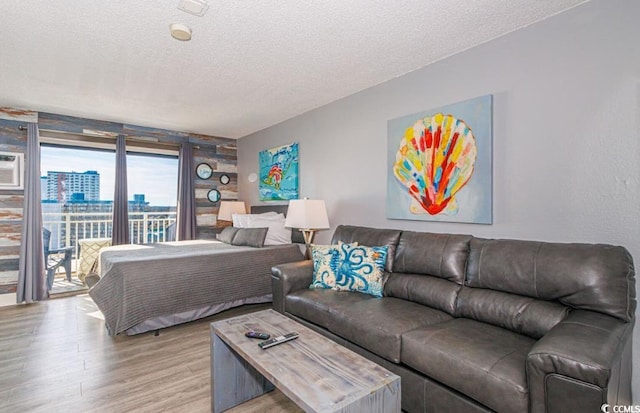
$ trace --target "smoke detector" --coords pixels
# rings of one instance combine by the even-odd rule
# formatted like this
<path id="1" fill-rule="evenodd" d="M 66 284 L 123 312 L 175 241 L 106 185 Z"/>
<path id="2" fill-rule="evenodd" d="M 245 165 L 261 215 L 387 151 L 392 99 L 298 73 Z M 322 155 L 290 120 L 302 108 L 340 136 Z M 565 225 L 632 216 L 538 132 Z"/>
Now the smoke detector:
<path id="1" fill-rule="evenodd" d="M 170 24 L 170 32 L 172 37 L 178 40 L 183 41 L 190 41 L 192 33 L 191 29 L 187 26 L 182 24 L 176 23 L 172 23 L 174 24 Z"/>
<path id="2" fill-rule="evenodd" d="M 198 16 L 202 16 L 205 14 L 209 7 L 206 0 L 180 0 L 178 5 L 178 9 L 191 14 Z"/>

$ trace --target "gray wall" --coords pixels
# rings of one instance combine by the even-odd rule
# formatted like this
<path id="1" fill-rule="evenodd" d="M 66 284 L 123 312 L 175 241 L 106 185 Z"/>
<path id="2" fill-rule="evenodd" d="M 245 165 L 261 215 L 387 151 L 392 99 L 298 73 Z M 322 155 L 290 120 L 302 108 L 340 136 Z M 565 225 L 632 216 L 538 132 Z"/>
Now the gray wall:
<path id="1" fill-rule="evenodd" d="M 257 154 L 260 150 L 295 141 L 300 143 L 300 195 L 326 200 L 331 225 L 348 224 L 438 232 L 466 233 L 481 236 L 576 242 L 599 242 L 625 245 L 640 263 L 640 165 L 640 48 L 639 1 L 594 1 L 393 80 L 340 100 L 239 140 L 238 147 L 239 197 L 251 204 L 258 204 L 257 183 L 248 183 L 247 174 L 257 171 Z M 387 120 L 485 94 L 494 94 L 493 181 L 494 225 L 481 225 L 390 220 L 385 218 Z M 634 350 L 634 399 L 640 402 L 640 338 L 636 327 Z M 328 242 L 332 231 L 318 233 L 317 242 Z"/>

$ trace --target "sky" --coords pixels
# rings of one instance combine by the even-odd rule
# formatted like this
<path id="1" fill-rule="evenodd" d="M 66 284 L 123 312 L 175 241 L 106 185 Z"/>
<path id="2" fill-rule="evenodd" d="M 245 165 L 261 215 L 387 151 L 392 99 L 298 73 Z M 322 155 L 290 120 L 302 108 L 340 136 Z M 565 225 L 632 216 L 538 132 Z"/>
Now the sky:
<path id="1" fill-rule="evenodd" d="M 133 200 L 133 194 L 145 194 L 145 200 L 152 206 L 176 206 L 177 191 L 178 159 L 174 158 L 142 156 L 127 154 L 127 161 L 128 199 Z M 90 170 L 97 171 L 100 175 L 100 200 L 113 200 L 115 173 L 115 152 L 61 148 L 41 146 L 41 176 L 46 176 L 48 171 L 69 172 L 85 172 Z"/>

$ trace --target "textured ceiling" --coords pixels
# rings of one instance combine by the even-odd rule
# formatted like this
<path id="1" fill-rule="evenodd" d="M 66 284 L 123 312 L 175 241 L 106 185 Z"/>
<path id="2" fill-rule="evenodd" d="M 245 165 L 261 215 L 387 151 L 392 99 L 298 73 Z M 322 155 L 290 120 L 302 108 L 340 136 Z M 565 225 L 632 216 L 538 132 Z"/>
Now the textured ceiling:
<path id="1" fill-rule="evenodd" d="M 10 1 L 0 1 L 0 23 L 2 38 L 0 49 L 0 105 L 235 138 L 249 134 L 361 90 L 401 75 L 543 19 L 584 2 L 580 0 L 210 0 L 206 16 L 199 17 L 177 10 L 178 0 L 32 0 Z M 193 40 L 181 43 L 169 35 L 169 23 L 185 23 L 193 29 Z"/>

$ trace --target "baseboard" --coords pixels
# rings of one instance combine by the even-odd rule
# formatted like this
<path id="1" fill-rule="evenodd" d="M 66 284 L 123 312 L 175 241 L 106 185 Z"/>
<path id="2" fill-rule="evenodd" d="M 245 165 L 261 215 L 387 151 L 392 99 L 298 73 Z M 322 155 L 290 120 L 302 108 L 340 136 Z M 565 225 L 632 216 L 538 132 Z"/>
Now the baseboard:
<path id="1" fill-rule="evenodd" d="M 7 293 L 5 294 L 0 294 L 0 307 L 12 305 L 16 305 L 17 295 L 16 293 Z"/>

